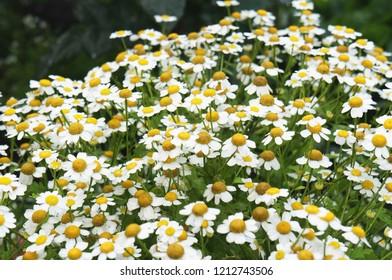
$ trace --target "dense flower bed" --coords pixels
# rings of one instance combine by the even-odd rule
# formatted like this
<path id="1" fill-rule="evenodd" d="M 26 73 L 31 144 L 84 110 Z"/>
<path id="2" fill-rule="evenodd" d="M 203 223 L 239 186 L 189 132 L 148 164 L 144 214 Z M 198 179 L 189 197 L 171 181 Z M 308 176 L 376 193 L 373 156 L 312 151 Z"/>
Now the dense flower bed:
<path id="1" fill-rule="evenodd" d="M 130 29 L 114 32 L 109 38 L 121 40 L 125 49 L 115 59 L 90 70 L 82 81 L 54 75 L 30 83 L 30 90 L 22 100 L 10 99 L 1 108 L 0 122 L 11 145 L 0 145 L 0 239 L 3 259 L 354 259 L 390 259 L 392 184 L 392 132 L 392 84 L 388 82 L 392 75 L 388 53 L 348 26 L 330 26 L 325 30 L 319 26 L 320 15 L 314 12 L 312 1 L 291 1 L 297 22 L 283 29 L 274 28 L 275 16 L 266 10 L 234 11 L 237 1 L 216 1 L 219 6 L 226 7 L 229 15 L 217 23 L 185 35 L 163 33 L 165 24 L 177 18 L 166 15 L 157 16 L 163 31 L 147 29 L 134 34 Z"/>

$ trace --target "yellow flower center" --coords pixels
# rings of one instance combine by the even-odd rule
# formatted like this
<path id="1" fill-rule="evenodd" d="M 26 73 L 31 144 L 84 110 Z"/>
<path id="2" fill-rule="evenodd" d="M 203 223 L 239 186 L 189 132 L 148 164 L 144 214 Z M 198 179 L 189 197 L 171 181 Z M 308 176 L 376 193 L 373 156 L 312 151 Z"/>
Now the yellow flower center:
<path id="1" fill-rule="evenodd" d="M 74 160 L 72 164 L 72 167 L 75 172 L 79 172 L 79 173 L 84 171 L 87 167 L 87 163 L 84 159 L 78 158 Z"/>
<path id="2" fill-rule="evenodd" d="M 227 185 L 225 183 L 218 181 L 214 183 L 211 188 L 212 193 L 217 194 L 224 192 L 227 190 Z"/>
<path id="3" fill-rule="evenodd" d="M 245 182 L 244 185 L 246 188 L 250 189 L 254 187 L 254 183 L 252 182 Z"/>
<path id="4" fill-rule="evenodd" d="M 291 205 L 294 211 L 295 210 L 302 210 L 303 208 L 303 207 L 302 203 L 298 202 L 293 202 Z"/>
<path id="5" fill-rule="evenodd" d="M 160 76 L 160 81 L 163 82 L 168 82 L 172 77 L 171 73 L 169 72 L 163 72 Z"/>
<path id="6" fill-rule="evenodd" d="M 390 183 L 386 183 L 386 189 L 390 192 L 392 192 L 392 182 L 388 182 Z"/>
<path id="7" fill-rule="evenodd" d="M 128 89 L 123 89 L 119 91 L 119 95 L 120 97 L 125 99 L 131 97 L 132 95 L 132 91 Z"/>
<path id="8" fill-rule="evenodd" d="M 276 229 L 279 233 L 285 235 L 291 232 L 291 225 L 286 221 L 282 221 L 277 224 Z"/>
<path id="9" fill-rule="evenodd" d="M 279 118 L 278 114 L 277 114 L 273 112 L 270 112 L 266 114 L 265 118 L 269 121 L 273 122 L 278 120 Z"/>
<path id="10" fill-rule="evenodd" d="M 387 142 L 387 140 L 385 136 L 381 134 L 377 134 L 373 136 L 372 141 L 372 142 L 374 146 L 379 148 L 384 147 L 386 146 Z"/>
<path id="11" fill-rule="evenodd" d="M 89 83 L 90 87 L 94 87 L 98 86 L 101 82 L 100 78 L 95 78 L 91 79 Z"/>
<path id="12" fill-rule="evenodd" d="M 219 118 L 219 113 L 215 111 L 211 111 L 211 112 L 206 113 L 206 120 L 209 121 L 216 122 Z"/>
<path id="13" fill-rule="evenodd" d="M 170 139 L 166 139 L 162 144 L 162 147 L 164 151 L 170 151 L 176 148 L 177 147 L 173 144 L 172 144 Z"/>
<path id="14" fill-rule="evenodd" d="M 253 84 L 257 86 L 266 86 L 268 83 L 267 79 L 265 77 L 261 76 L 256 76 L 253 80 Z"/>
<path id="15" fill-rule="evenodd" d="M 318 207 L 314 205 L 309 205 L 305 207 L 305 211 L 310 214 L 316 214 L 320 211 Z"/>
<path id="16" fill-rule="evenodd" d="M 327 222 L 330 222 L 334 220 L 335 219 L 335 215 L 331 212 L 330 211 L 323 217 L 320 218 Z"/>
<path id="17" fill-rule="evenodd" d="M 212 79 L 216 81 L 221 80 L 225 80 L 226 78 L 226 74 L 224 72 L 220 71 L 214 73 L 212 78 L 214 78 Z"/>
<path id="18" fill-rule="evenodd" d="M 203 93 L 203 95 L 207 97 L 211 97 L 216 95 L 216 91 L 213 89 L 206 89 Z"/>
<path id="19" fill-rule="evenodd" d="M 200 98 L 196 97 L 192 99 L 191 102 L 192 105 L 198 105 L 202 104 L 202 99 Z"/>
<path id="20" fill-rule="evenodd" d="M 206 61 L 204 56 L 197 55 L 192 59 L 192 63 L 195 64 L 204 64 L 205 62 Z"/>
<path id="21" fill-rule="evenodd" d="M 32 221 L 37 224 L 41 223 L 44 219 L 47 214 L 48 213 L 44 210 L 41 209 L 34 211 L 32 215 Z"/>
<path id="22" fill-rule="evenodd" d="M 39 157 L 43 159 L 49 158 L 52 154 L 53 153 L 49 150 L 44 150 L 39 153 Z"/>
<path id="23" fill-rule="evenodd" d="M 161 98 L 160 102 L 160 106 L 165 107 L 171 105 L 173 103 L 173 99 L 170 97 L 166 97 L 168 96 Z"/>
<path id="24" fill-rule="evenodd" d="M 182 140 L 188 140 L 190 138 L 190 134 L 187 132 L 181 132 L 178 134 L 178 138 Z"/>
<path id="25" fill-rule="evenodd" d="M 224 26 L 230 26 L 231 25 L 231 21 L 227 19 L 223 19 L 219 21 L 219 25 Z"/>
<path id="26" fill-rule="evenodd" d="M 193 206 L 192 211 L 192 213 L 196 216 L 202 216 L 206 213 L 208 212 L 208 206 L 206 204 L 202 203 L 197 203 Z"/>
<path id="27" fill-rule="evenodd" d="M 147 59 L 139 59 L 138 62 L 139 65 L 144 66 L 149 64 L 147 63 L 149 63 Z"/>
<path id="28" fill-rule="evenodd" d="M 35 242 L 37 244 L 35 245 L 40 245 L 44 244 L 47 240 L 47 236 L 45 235 L 42 235 L 38 236 L 38 237 Z"/>
<path id="29" fill-rule="evenodd" d="M 98 214 L 93 217 L 92 222 L 95 227 L 99 227 L 105 224 L 106 219 L 104 215 L 102 214 Z"/>
<path id="30" fill-rule="evenodd" d="M 266 194 L 271 195 L 279 194 L 280 193 L 280 189 L 275 187 L 270 187 L 272 188 L 268 188 L 266 191 Z"/>
<path id="31" fill-rule="evenodd" d="M 316 149 L 314 149 L 310 151 L 307 156 L 308 156 L 309 159 L 315 161 L 321 161 L 323 157 L 322 153 L 318 150 Z"/>
<path id="32" fill-rule="evenodd" d="M 364 238 L 366 235 L 365 231 L 360 227 L 358 226 L 354 226 L 351 231 L 357 236 L 360 238 Z"/>
<path id="33" fill-rule="evenodd" d="M 51 86 L 51 81 L 47 79 L 41 79 L 39 82 L 39 84 L 43 87 L 47 87 Z"/>
<path id="34" fill-rule="evenodd" d="M 175 232 L 175 229 L 172 227 L 168 227 L 165 232 L 165 234 L 169 236 L 173 236 Z"/>
<path id="35" fill-rule="evenodd" d="M 246 223 L 241 219 L 235 219 L 231 221 L 229 227 L 230 227 L 230 231 L 236 233 L 243 233 L 246 229 Z"/>
<path id="36" fill-rule="evenodd" d="M 285 252 L 281 250 L 279 250 L 276 252 L 275 259 L 278 260 L 282 260 L 284 258 L 285 254 Z"/>
<path id="37" fill-rule="evenodd" d="M 352 175 L 357 177 L 362 176 L 362 171 L 358 169 L 353 169 L 351 172 Z"/>
<path id="38" fill-rule="evenodd" d="M 76 123 L 71 123 L 69 126 L 68 130 L 71 135 L 78 135 L 82 133 L 84 129 L 84 126 L 80 123 L 78 122 L 74 122 Z"/>
<path id="39" fill-rule="evenodd" d="M 266 107 L 272 106 L 275 102 L 275 101 L 274 97 L 270 94 L 264 94 L 260 97 L 259 102 L 260 104 L 264 106 L 268 106 Z"/>
<path id="40" fill-rule="evenodd" d="M 349 133 L 345 130 L 339 130 L 337 134 L 339 137 L 347 138 L 349 135 Z"/>
<path id="41" fill-rule="evenodd" d="M 174 94 L 179 92 L 180 88 L 181 87 L 176 84 L 173 85 L 169 86 L 168 89 L 168 93 L 170 94 Z"/>
<path id="42" fill-rule="evenodd" d="M 312 252 L 308 250 L 303 250 L 299 251 L 297 255 L 299 260 L 314 260 L 314 256 Z"/>
<path id="43" fill-rule="evenodd" d="M 72 239 L 74 239 L 78 237 L 79 235 L 80 237 L 80 228 L 74 225 L 71 225 L 69 226 L 65 229 L 64 234 L 67 238 Z"/>
<path id="44" fill-rule="evenodd" d="M 108 199 L 106 197 L 102 196 L 98 198 L 97 197 L 96 203 L 100 205 L 103 204 L 107 203 L 108 201 Z"/>
<path id="45" fill-rule="evenodd" d="M 350 58 L 347 54 L 340 54 L 338 57 L 339 60 L 344 62 L 348 62 Z"/>
<path id="46" fill-rule="evenodd" d="M 68 258 L 72 260 L 76 260 L 80 258 L 82 255 L 82 251 L 78 248 L 73 248 L 68 251 Z"/>
<path id="47" fill-rule="evenodd" d="M 144 107 L 142 110 L 143 113 L 148 114 L 153 113 L 154 112 L 154 108 L 150 107 Z"/>
<path id="48" fill-rule="evenodd" d="M 0 214 L 0 226 L 1 226 L 5 223 L 5 219 L 4 215 Z"/>
<path id="49" fill-rule="evenodd" d="M 138 203 L 140 206 L 141 207 L 147 207 L 151 205 L 153 200 L 152 196 L 151 195 L 147 193 L 145 193 L 141 194 L 141 195 L 137 197 Z"/>
<path id="50" fill-rule="evenodd" d="M 320 133 L 322 130 L 322 126 L 319 124 L 318 124 L 314 126 L 310 126 L 308 123 L 307 128 L 311 133 L 316 134 Z"/>
<path id="51" fill-rule="evenodd" d="M 165 195 L 165 199 L 171 202 L 174 202 L 178 197 L 176 193 L 174 192 L 169 192 Z"/>
<path id="52" fill-rule="evenodd" d="M 37 260 L 39 256 L 37 256 L 39 255 L 35 252 L 28 251 L 24 253 L 23 256 L 23 260 Z"/>
<path id="53" fill-rule="evenodd" d="M 175 260 L 179 259 L 185 254 L 185 250 L 181 244 L 177 243 L 172 243 L 174 244 L 169 245 L 166 252 L 168 256 L 172 259 L 176 259 Z"/>
<path id="54" fill-rule="evenodd" d="M 370 180 L 364 180 L 361 184 L 362 188 L 368 190 L 372 190 L 374 187 L 374 183 Z"/>
<path id="55" fill-rule="evenodd" d="M 271 129 L 270 132 L 271 137 L 275 138 L 277 137 L 281 137 L 284 133 L 284 132 L 281 128 L 277 127 L 275 127 Z"/>
<path id="56" fill-rule="evenodd" d="M 330 70 L 328 65 L 326 64 L 321 63 L 317 68 L 316 71 L 320 73 L 321 74 L 328 74 Z"/>
<path id="57" fill-rule="evenodd" d="M 315 232 L 311 229 L 309 229 L 308 232 L 302 235 L 303 237 L 309 240 L 313 240 L 316 236 Z"/>
<path id="58" fill-rule="evenodd" d="M 135 224 L 131 224 L 126 227 L 125 232 L 126 237 L 136 237 L 139 233 L 141 231 L 141 227 L 137 224 L 133 223 Z"/>
<path id="59" fill-rule="evenodd" d="M 211 136 L 208 132 L 203 132 L 203 131 L 198 134 L 198 139 L 195 141 L 198 142 L 200 144 L 207 144 L 211 142 L 212 141 L 212 137 Z"/>
<path id="60" fill-rule="evenodd" d="M 264 207 L 258 206 L 260 207 L 256 207 L 252 212 L 252 216 L 255 221 L 262 222 L 268 220 L 269 216 L 270 216 L 268 210 Z"/>
<path id="61" fill-rule="evenodd" d="M 273 69 L 275 67 L 273 63 L 270 61 L 264 61 L 261 63 L 261 67 L 262 66 L 267 69 Z"/>
<path id="62" fill-rule="evenodd" d="M 363 105 L 363 101 L 360 97 L 354 96 L 349 99 L 348 103 L 351 108 L 357 108 L 362 106 Z"/>
<path id="63" fill-rule="evenodd" d="M 271 187 L 269 183 L 265 182 L 261 182 L 257 184 L 255 190 L 259 195 L 264 195 L 269 188 Z"/>
<path id="64" fill-rule="evenodd" d="M 266 161 L 271 161 L 276 158 L 275 157 L 274 151 L 273 153 L 271 150 L 270 150 L 267 150 L 263 151 L 260 155 L 261 158 Z"/>
<path id="65" fill-rule="evenodd" d="M 103 243 L 100 246 L 100 248 L 101 252 L 105 253 L 109 253 L 113 251 L 114 249 L 114 244 L 111 242 L 109 241 L 107 241 Z"/>
<path id="66" fill-rule="evenodd" d="M 16 126 L 16 130 L 17 132 L 21 132 L 25 130 L 29 127 L 29 124 L 26 122 L 22 122 L 20 123 Z"/>
<path id="67" fill-rule="evenodd" d="M 133 256 L 135 252 L 134 248 L 130 247 L 126 247 L 124 250 L 123 255 L 124 257 L 128 257 Z"/>
<path id="68" fill-rule="evenodd" d="M 233 135 L 231 139 L 232 144 L 236 146 L 242 146 L 246 144 L 246 138 L 243 134 L 237 133 Z"/>
<path id="69" fill-rule="evenodd" d="M 8 185 L 13 181 L 8 177 L 2 176 L 4 177 L 0 177 L 0 185 Z"/>
<path id="70" fill-rule="evenodd" d="M 357 84 L 366 84 L 366 78 L 363 76 L 357 76 L 354 78 L 354 82 Z"/>
<path id="71" fill-rule="evenodd" d="M 392 130 L 392 118 L 388 118 L 390 119 L 386 119 L 383 124 L 384 128 L 390 130 Z"/>
<path id="72" fill-rule="evenodd" d="M 57 204 L 59 200 L 57 196 L 53 195 L 48 195 L 45 199 L 45 201 L 48 205 L 53 206 L 57 205 Z"/>

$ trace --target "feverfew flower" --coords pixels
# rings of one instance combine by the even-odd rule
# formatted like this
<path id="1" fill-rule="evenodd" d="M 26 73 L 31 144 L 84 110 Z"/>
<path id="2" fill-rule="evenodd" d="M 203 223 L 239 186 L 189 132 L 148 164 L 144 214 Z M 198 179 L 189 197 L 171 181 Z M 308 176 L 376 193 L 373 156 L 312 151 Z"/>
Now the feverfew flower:
<path id="1" fill-rule="evenodd" d="M 204 220 L 211 221 L 215 220 L 217 215 L 220 213 L 220 209 L 212 208 L 208 207 L 205 203 L 201 201 L 196 201 L 198 202 L 194 202 L 187 205 L 181 210 L 179 212 L 181 215 L 188 216 L 186 220 L 185 224 L 193 227 L 200 228 L 202 225 Z"/>
<path id="2" fill-rule="evenodd" d="M 16 226 L 16 221 L 15 216 L 10 210 L 8 207 L 0 205 L 0 238 L 2 238 L 6 236 L 10 231 L 9 229 L 15 228 Z"/>
<path id="3" fill-rule="evenodd" d="M 348 101 L 343 104 L 342 114 L 347 112 L 350 111 L 350 116 L 353 118 L 361 118 L 365 112 L 366 113 L 369 110 L 374 110 L 375 108 L 373 105 L 377 104 L 372 100 L 371 95 L 370 95 L 366 93 L 358 93 L 351 97 L 350 97 Z"/>
<path id="4" fill-rule="evenodd" d="M 229 193 L 234 191 L 237 189 L 233 186 L 229 186 L 225 184 L 226 183 L 220 181 L 216 181 L 215 183 L 207 185 L 204 193 L 204 197 L 205 197 L 207 202 L 212 200 L 213 198 L 215 204 L 219 204 L 221 200 L 226 203 L 230 202 L 233 198 L 231 194 Z"/>
<path id="5" fill-rule="evenodd" d="M 230 243 L 240 244 L 244 244 L 245 242 L 252 243 L 255 238 L 255 232 L 257 231 L 257 227 L 255 221 L 251 219 L 245 221 L 242 213 L 237 213 L 231 216 L 224 220 L 222 224 L 218 226 L 217 231 L 218 233 L 227 234 L 226 241 Z"/>
<path id="6" fill-rule="evenodd" d="M 319 150 L 315 149 L 313 149 L 307 153 L 307 155 L 297 159 L 296 162 L 301 165 L 308 164 L 310 168 L 316 169 L 322 167 L 328 168 L 328 167 L 332 165 L 332 163 L 329 159 L 329 158 L 323 155 Z"/>

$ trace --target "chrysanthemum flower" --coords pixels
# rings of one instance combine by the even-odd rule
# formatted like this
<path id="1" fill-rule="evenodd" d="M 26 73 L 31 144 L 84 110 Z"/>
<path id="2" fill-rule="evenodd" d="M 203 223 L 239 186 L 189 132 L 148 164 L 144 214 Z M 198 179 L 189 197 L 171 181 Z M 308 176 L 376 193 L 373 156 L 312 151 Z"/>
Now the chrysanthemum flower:
<path id="1" fill-rule="evenodd" d="M 0 238 L 2 238 L 6 236 L 10 231 L 10 229 L 12 229 L 16 227 L 16 221 L 15 216 L 10 210 L 8 207 L 0 205 Z"/>
<path id="2" fill-rule="evenodd" d="M 244 221 L 243 213 L 237 213 L 231 216 L 224 220 L 222 224 L 218 226 L 217 231 L 218 232 L 223 234 L 227 234 L 226 239 L 228 243 L 244 244 L 245 242 L 252 243 L 255 238 L 254 232 L 258 230 L 255 221 L 251 219 Z"/>
<path id="3" fill-rule="evenodd" d="M 289 212 L 284 212 L 281 218 L 277 215 L 271 218 L 269 224 L 265 224 L 264 228 L 268 235 L 271 241 L 279 240 L 279 243 L 283 244 L 285 243 L 294 242 L 297 238 L 294 232 L 300 232 L 301 228 L 298 222 L 291 220 L 291 216 Z"/>
<path id="4" fill-rule="evenodd" d="M 390 154 L 389 155 L 389 150 L 388 148 L 392 147 L 392 139 L 388 134 L 382 133 L 377 133 L 377 131 L 373 134 L 367 134 L 365 137 L 365 141 L 363 142 L 363 146 L 367 151 L 371 151 L 374 152 L 375 156 L 378 158 L 388 158 Z"/>
<path id="5" fill-rule="evenodd" d="M 349 98 L 350 99 L 341 106 L 343 106 L 342 113 L 346 113 L 346 112 L 350 111 L 350 116 L 353 118 L 361 118 L 365 112 L 366 113 L 369 110 L 373 110 L 376 108 L 372 105 L 375 105 L 375 103 L 372 99 L 370 95 L 365 93 L 358 93 L 353 96 Z"/>
<path id="6" fill-rule="evenodd" d="M 63 163 L 62 168 L 66 171 L 64 176 L 68 177 L 76 181 L 89 182 L 91 177 L 93 174 L 96 167 L 96 158 L 92 156 L 88 156 L 86 153 L 80 152 L 75 156 L 70 154 L 66 157 L 70 160 Z"/>
<path id="7" fill-rule="evenodd" d="M 281 145 L 283 142 L 283 140 L 288 141 L 290 141 L 294 135 L 296 133 L 293 131 L 288 131 L 288 128 L 283 126 L 281 127 L 276 127 L 272 128 L 268 134 L 262 141 L 262 142 L 264 145 L 268 145 L 273 139 L 276 145 Z"/>
<path id="8" fill-rule="evenodd" d="M 59 256 L 65 260 L 91 260 L 93 256 L 92 255 L 91 253 L 85 251 L 87 250 L 88 244 L 87 242 L 79 242 L 74 245 L 69 244 L 67 243 L 64 248 L 62 248 L 59 252 Z"/>
<path id="9" fill-rule="evenodd" d="M 306 125 L 306 129 L 301 131 L 300 134 L 302 137 L 306 138 L 312 135 L 313 139 L 318 143 L 320 143 L 322 138 L 327 141 L 330 139 L 327 135 L 331 133 L 331 131 L 323 126 L 326 122 L 326 120 L 319 117 L 317 117 L 309 120 Z"/>
<path id="10" fill-rule="evenodd" d="M 316 169 L 322 167 L 329 168 L 332 164 L 332 163 L 329 159 L 329 158 L 323 155 L 319 150 L 315 149 L 313 149 L 307 153 L 307 155 L 297 159 L 296 162 L 301 165 L 308 164 L 311 168 Z"/>
<path id="11" fill-rule="evenodd" d="M 342 235 L 344 238 L 354 244 L 358 244 L 363 243 L 370 247 L 370 245 L 366 238 L 366 233 L 364 229 L 362 227 L 358 226 L 355 226 L 351 227 L 347 227 L 343 229 L 345 231 Z"/>
<path id="12" fill-rule="evenodd" d="M 213 200 L 214 198 L 214 204 L 219 204 L 221 200 L 226 203 L 230 202 L 233 198 L 231 194 L 229 193 L 234 191 L 237 189 L 233 186 L 229 186 L 225 184 L 226 183 L 220 181 L 216 181 L 215 183 L 207 185 L 203 196 L 205 197 L 207 202 Z"/>
<path id="13" fill-rule="evenodd" d="M 202 225 L 204 220 L 210 221 L 211 220 L 215 220 L 217 215 L 220 213 L 220 209 L 212 208 L 208 207 L 205 203 L 201 201 L 196 201 L 198 202 L 194 202 L 187 205 L 181 210 L 179 212 L 181 215 L 188 216 L 186 221 L 185 224 L 191 226 L 200 228 Z"/>

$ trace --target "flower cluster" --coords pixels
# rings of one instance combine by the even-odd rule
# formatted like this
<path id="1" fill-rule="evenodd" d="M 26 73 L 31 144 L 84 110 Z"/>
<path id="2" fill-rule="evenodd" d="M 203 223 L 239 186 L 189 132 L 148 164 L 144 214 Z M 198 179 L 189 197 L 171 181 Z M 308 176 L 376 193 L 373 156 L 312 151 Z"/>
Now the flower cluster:
<path id="1" fill-rule="evenodd" d="M 311 1 L 293 0 L 292 5 L 299 24 L 280 29 L 275 27 L 275 15 L 265 10 L 234 11 L 237 1 L 217 1 L 218 5 L 227 9 L 228 15 L 217 23 L 185 35 L 148 29 L 134 33 L 128 29 L 111 33 L 110 39 L 120 39 L 126 48 L 112 60 L 90 70 L 82 81 L 54 75 L 30 83 L 30 90 L 23 99 L 10 98 L 0 109 L 1 129 L 9 140 L 9 144 L 0 146 L 0 241 L 6 250 L 2 258 L 37 259 L 301 259 L 390 258 L 391 237 L 392 169 L 392 102 L 392 69 L 388 53 L 350 27 L 336 26 L 320 27 L 320 17 Z M 158 23 L 176 21 L 175 16 L 155 16 Z"/>

